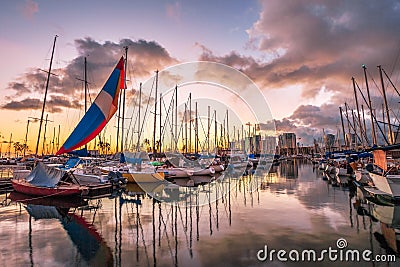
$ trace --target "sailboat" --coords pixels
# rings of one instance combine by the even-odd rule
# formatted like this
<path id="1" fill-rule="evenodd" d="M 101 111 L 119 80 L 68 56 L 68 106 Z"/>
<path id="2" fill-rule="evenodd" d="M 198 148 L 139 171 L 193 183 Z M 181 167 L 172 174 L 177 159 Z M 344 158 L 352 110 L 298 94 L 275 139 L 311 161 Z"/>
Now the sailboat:
<path id="1" fill-rule="evenodd" d="M 83 195 L 88 194 L 89 190 L 88 187 L 79 185 L 71 176 L 69 172 L 50 167 L 40 162 L 39 162 L 28 176 L 24 179 L 13 179 L 11 180 L 14 191 L 25 194 L 29 195 L 40 196 L 60 196 Z"/>
<path id="2" fill-rule="evenodd" d="M 57 155 L 69 152 L 77 148 L 86 144 L 98 135 L 115 113 L 118 108 L 118 98 L 120 89 L 124 88 L 124 57 L 121 58 L 93 103 L 66 141 L 56 154 Z M 15 191 L 26 194 L 46 196 L 49 195 L 69 195 L 86 194 L 89 188 L 81 186 L 76 179 L 69 179 L 68 184 L 65 179 L 67 172 L 41 164 L 38 164 L 26 179 L 12 179 L 12 184 Z"/>
<path id="3" fill-rule="evenodd" d="M 400 144 L 396 144 L 383 148 L 377 149 L 373 151 L 374 159 L 374 165 L 367 166 L 366 170 L 370 173 L 368 173 L 373 182 L 374 186 L 373 188 L 366 187 L 365 189 L 374 195 L 381 195 L 388 196 L 392 199 L 396 201 L 400 200 L 400 171 L 395 161 L 389 162 L 387 153 L 391 150 L 400 148 Z"/>

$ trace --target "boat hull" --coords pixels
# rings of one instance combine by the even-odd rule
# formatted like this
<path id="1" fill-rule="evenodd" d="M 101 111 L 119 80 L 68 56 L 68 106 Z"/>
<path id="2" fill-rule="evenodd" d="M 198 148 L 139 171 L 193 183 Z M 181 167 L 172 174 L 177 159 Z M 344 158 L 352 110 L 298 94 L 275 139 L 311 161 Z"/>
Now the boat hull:
<path id="1" fill-rule="evenodd" d="M 400 198 L 400 175 L 387 175 L 385 176 L 370 172 L 369 175 L 371 178 L 376 188 L 394 198 Z"/>
<path id="2" fill-rule="evenodd" d="M 210 176 L 214 175 L 216 171 L 215 171 L 214 167 L 210 167 L 208 168 L 196 171 L 193 172 L 193 176 L 206 176 L 206 175 Z"/>
<path id="3" fill-rule="evenodd" d="M 160 182 L 164 181 L 164 175 L 161 173 L 150 173 L 142 172 L 138 172 L 136 173 L 130 173 L 134 182 L 139 183 L 151 183 Z"/>
<path id="4" fill-rule="evenodd" d="M 31 184 L 24 180 L 16 180 L 12 179 L 11 181 L 14 189 L 17 192 L 29 195 L 38 196 L 66 196 L 79 195 L 83 195 L 88 193 L 88 188 L 82 186 L 71 184 L 73 185 L 63 185 L 56 187 L 52 188 L 48 187 L 41 187 L 35 186 Z"/>
<path id="5" fill-rule="evenodd" d="M 224 165 L 220 164 L 221 165 L 212 165 L 211 167 L 214 169 L 215 173 L 221 172 L 225 170 Z"/>
<path id="6" fill-rule="evenodd" d="M 182 168 L 167 168 L 169 169 L 164 169 L 156 171 L 159 172 L 164 173 L 165 177 L 168 178 L 188 178 L 192 176 L 194 171 Z"/>

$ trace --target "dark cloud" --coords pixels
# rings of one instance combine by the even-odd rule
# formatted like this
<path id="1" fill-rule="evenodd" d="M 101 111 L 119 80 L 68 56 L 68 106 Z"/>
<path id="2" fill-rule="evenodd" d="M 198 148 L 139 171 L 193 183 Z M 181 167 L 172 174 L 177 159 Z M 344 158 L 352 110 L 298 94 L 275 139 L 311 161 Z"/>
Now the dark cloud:
<path id="1" fill-rule="evenodd" d="M 295 85 L 302 88 L 302 98 L 313 98 L 323 91 L 333 93 L 329 103 L 319 107 L 310 105 L 298 107 L 292 115 L 276 122 L 277 130 L 295 132 L 311 137 L 317 132 L 325 128 L 335 132 L 340 120 L 338 107 L 346 102 L 355 109 L 355 103 L 351 77 L 354 76 L 365 96 L 367 96 L 362 64 L 366 65 L 373 107 L 377 112 L 381 112 L 382 97 L 380 79 L 376 65 L 382 65 L 394 83 L 398 84 L 400 52 L 400 6 L 398 1 L 339 1 L 315 0 L 311 1 L 301 0 L 288 3 L 277 0 L 260 2 L 262 7 L 258 21 L 248 31 L 250 38 L 247 48 L 254 49 L 256 54 L 261 54 L 257 58 L 240 54 L 234 51 L 226 55 L 216 55 L 209 49 L 201 44 L 197 44 L 203 51 L 199 59 L 220 62 L 238 68 L 258 84 L 263 91 L 284 88 Z M 392 107 L 397 107 L 400 98 L 386 78 L 385 85 L 389 87 L 388 100 Z M 367 111 L 366 105 L 359 94 L 359 101 Z"/>
<path id="2" fill-rule="evenodd" d="M 2 109 L 17 110 L 31 110 L 40 109 L 41 105 L 41 101 L 38 99 L 27 98 L 20 101 L 12 101 L 2 106 Z"/>
<path id="3" fill-rule="evenodd" d="M 302 105 L 297 108 L 289 118 L 290 119 L 294 120 L 297 124 L 305 126 L 310 126 L 321 129 L 323 128 L 332 127 L 332 125 L 338 125 L 340 122 L 339 113 L 339 109 L 336 105 L 330 104 L 324 104 L 320 107 L 311 105 Z"/>
<path id="4" fill-rule="evenodd" d="M 128 46 L 128 58 L 127 79 L 131 80 L 139 78 L 144 79 L 153 74 L 155 70 L 160 69 L 178 62 L 177 60 L 171 57 L 166 49 L 154 41 L 122 39 L 119 43 L 107 41 L 103 43 L 98 42 L 88 37 L 75 40 L 75 45 L 78 51 L 79 56 L 69 62 L 65 67 L 58 69 L 53 69 L 49 84 L 48 92 L 50 99 L 47 106 L 50 112 L 61 112 L 63 107 L 74 108 L 80 108 L 82 105 L 78 103 L 83 101 L 83 82 L 81 81 L 84 77 L 84 57 L 87 57 L 87 74 L 92 101 L 110 74 L 120 56 L 126 54 L 123 47 Z M 8 98 L 9 102 L 3 105 L 3 108 L 16 110 L 27 109 L 37 109 L 37 106 L 41 106 L 40 101 L 32 98 L 18 99 L 33 93 L 43 94 L 47 77 L 46 72 L 38 69 L 32 69 L 17 78 L 17 80 L 9 83 L 7 89 L 16 91 L 14 95 Z M 126 93 L 128 99 L 133 98 L 136 90 L 129 83 Z M 58 96 L 63 94 L 63 99 Z"/>
<path id="5" fill-rule="evenodd" d="M 25 83 L 15 82 L 10 82 L 8 85 L 8 89 L 11 89 L 15 90 L 15 96 L 19 96 L 21 95 L 30 93 L 31 91 L 27 86 Z"/>
<path id="6" fill-rule="evenodd" d="M 32 98 L 28 98 L 18 101 L 11 101 L 1 107 L 2 109 L 15 110 L 17 111 L 22 110 L 41 110 L 43 103 L 43 101 L 38 99 Z M 71 101 L 63 97 L 59 96 L 52 96 L 52 98 L 47 101 L 46 106 L 47 110 L 52 113 L 58 113 L 62 112 L 62 108 L 80 108 L 81 104 L 77 100 Z"/>
<path id="7" fill-rule="evenodd" d="M 336 134 L 340 126 L 340 116 L 339 109 L 336 105 L 330 104 L 324 104 L 320 107 L 311 105 L 302 105 L 297 108 L 290 117 L 279 120 L 275 120 L 276 131 L 279 133 L 284 132 L 294 132 L 297 136 L 301 138 L 303 144 L 312 144 L 314 140 L 323 135 L 323 128 L 328 133 Z"/>
<path id="8" fill-rule="evenodd" d="M 397 34 L 400 30 L 400 9 L 397 1 L 375 2 L 377 1 L 355 2 L 341 1 L 333 3 L 329 1 L 298 1 L 287 3 L 276 0 L 274 1 L 262 1 L 262 9 L 259 19 L 249 31 L 251 42 L 260 51 L 265 53 L 266 63 L 233 52 L 224 56 L 216 56 L 208 49 L 199 45 L 203 50 L 202 59 L 209 59 L 240 67 L 251 77 L 267 88 L 278 88 L 290 84 L 304 84 L 304 90 L 314 90 L 325 84 L 329 85 L 328 90 L 339 91 L 347 86 L 351 76 L 361 72 L 361 64 L 366 64 L 374 67 L 378 64 L 386 65 L 390 68 L 394 63 L 394 57 L 399 51 L 400 38 Z M 345 81 L 345 85 L 337 85 Z"/>

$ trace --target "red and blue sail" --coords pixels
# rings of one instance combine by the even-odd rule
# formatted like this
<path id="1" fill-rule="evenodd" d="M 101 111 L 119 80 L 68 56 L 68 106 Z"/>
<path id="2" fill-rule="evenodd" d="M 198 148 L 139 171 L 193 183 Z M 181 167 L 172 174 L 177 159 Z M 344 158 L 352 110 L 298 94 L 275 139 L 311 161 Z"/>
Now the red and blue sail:
<path id="1" fill-rule="evenodd" d="M 92 104 L 74 130 L 56 154 L 57 155 L 69 152 L 86 144 L 97 136 L 116 112 L 118 108 L 118 101 L 120 89 L 124 89 L 125 84 L 124 81 L 124 59 L 122 56 L 117 65 L 113 71 L 100 92 Z"/>

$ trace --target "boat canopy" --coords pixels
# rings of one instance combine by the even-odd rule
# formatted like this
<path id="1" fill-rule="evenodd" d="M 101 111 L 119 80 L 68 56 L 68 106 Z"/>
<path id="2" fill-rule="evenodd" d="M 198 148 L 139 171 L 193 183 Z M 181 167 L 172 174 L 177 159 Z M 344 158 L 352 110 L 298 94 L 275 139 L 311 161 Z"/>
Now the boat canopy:
<path id="1" fill-rule="evenodd" d="M 55 187 L 64 176 L 66 172 L 62 170 L 48 166 L 40 162 L 39 162 L 31 172 L 26 178 L 26 181 L 33 185 L 43 187 Z"/>
<path id="2" fill-rule="evenodd" d="M 150 160 L 150 159 L 147 153 L 143 151 L 135 152 L 126 152 L 128 151 L 124 152 L 124 156 L 127 163 L 136 164 L 140 164 L 143 162 L 149 162 Z"/>

